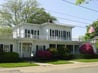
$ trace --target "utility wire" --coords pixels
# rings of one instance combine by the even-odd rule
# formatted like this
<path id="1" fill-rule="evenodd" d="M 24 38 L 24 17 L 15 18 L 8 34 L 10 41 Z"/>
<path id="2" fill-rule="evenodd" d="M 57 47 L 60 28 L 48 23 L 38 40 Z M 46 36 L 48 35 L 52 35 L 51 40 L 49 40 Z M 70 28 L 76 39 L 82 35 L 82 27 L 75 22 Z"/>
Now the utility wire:
<path id="1" fill-rule="evenodd" d="M 80 21 L 70 19 L 61 17 L 56 16 L 56 17 L 61 19 L 70 21 L 79 23 L 86 24 L 91 24 L 89 23 L 88 23 Z"/>
<path id="2" fill-rule="evenodd" d="M 94 12 L 98 12 L 98 11 L 90 8 L 79 5 L 78 4 L 79 7 L 89 10 Z M 74 3 L 67 0 L 62 0 L 62 1 L 70 4 L 75 5 Z"/>
<path id="3" fill-rule="evenodd" d="M 93 20 L 85 18 L 84 18 L 73 15 L 66 13 L 64 13 L 56 11 L 46 9 L 44 10 L 51 11 L 58 14 L 65 15 L 73 17 L 84 20 L 91 21 Z"/>

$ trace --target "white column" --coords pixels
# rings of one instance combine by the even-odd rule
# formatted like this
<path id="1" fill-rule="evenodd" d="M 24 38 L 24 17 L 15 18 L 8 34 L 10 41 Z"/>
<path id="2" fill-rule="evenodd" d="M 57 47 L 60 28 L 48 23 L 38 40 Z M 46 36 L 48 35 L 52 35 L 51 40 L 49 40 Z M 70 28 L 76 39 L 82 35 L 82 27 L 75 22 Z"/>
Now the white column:
<path id="1" fill-rule="evenodd" d="M 21 57 L 23 57 L 23 51 L 22 50 L 23 44 L 21 42 Z"/>
<path id="2" fill-rule="evenodd" d="M 75 54 L 75 45 L 73 45 L 73 54 Z"/>

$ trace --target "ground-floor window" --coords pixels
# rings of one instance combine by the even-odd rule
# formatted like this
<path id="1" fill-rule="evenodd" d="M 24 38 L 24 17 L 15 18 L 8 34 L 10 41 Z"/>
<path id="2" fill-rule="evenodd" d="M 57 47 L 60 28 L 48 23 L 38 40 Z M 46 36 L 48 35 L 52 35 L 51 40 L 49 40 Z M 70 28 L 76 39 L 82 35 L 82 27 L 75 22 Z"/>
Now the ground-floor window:
<path id="1" fill-rule="evenodd" d="M 36 51 L 42 50 L 46 50 L 46 46 L 44 45 L 36 45 Z"/>
<path id="2" fill-rule="evenodd" d="M 65 45 L 67 46 L 65 47 L 69 49 L 72 54 L 73 52 L 73 45 Z"/>
<path id="3" fill-rule="evenodd" d="M 75 48 L 75 53 L 78 54 L 79 52 L 79 45 L 75 45 L 74 50 Z"/>
<path id="4" fill-rule="evenodd" d="M 61 48 L 65 48 L 65 45 L 61 44 L 57 44 L 57 48 L 60 49 Z"/>
<path id="5" fill-rule="evenodd" d="M 0 44 L 0 49 L 2 49 L 2 51 L 7 52 L 13 52 L 13 44 L 7 44 L 9 45 L 4 44 Z"/>
<path id="6" fill-rule="evenodd" d="M 56 48 L 56 44 L 51 44 L 50 43 L 49 48 Z"/>

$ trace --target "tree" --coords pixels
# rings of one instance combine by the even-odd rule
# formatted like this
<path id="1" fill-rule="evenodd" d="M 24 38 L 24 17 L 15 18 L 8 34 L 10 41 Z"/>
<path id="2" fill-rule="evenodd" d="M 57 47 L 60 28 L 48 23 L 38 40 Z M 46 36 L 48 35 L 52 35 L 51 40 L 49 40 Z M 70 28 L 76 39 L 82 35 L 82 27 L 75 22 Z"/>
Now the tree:
<path id="1" fill-rule="evenodd" d="M 46 17 L 45 15 L 46 18 L 48 14 L 48 18 L 49 16 L 51 20 L 51 17 L 53 20 L 53 16 L 52 18 L 50 15 L 40 8 L 38 8 L 38 4 L 36 0 L 7 0 L 3 5 L 2 3 L 2 7 L 0 9 L 0 23 L 5 24 L 6 24 L 11 27 L 14 26 L 15 26 L 20 23 L 23 22 L 32 22 L 32 24 L 35 19 L 36 18 L 36 22 L 40 23 L 39 22 L 39 18 L 37 22 L 37 19 L 39 17 L 36 17 L 33 19 L 29 19 L 32 18 L 34 17 L 32 16 L 37 16 L 37 14 L 38 12 L 40 16 L 40 12 L 45 13 L 46 13 Z M 44 19 L 45 18 L 41 17 L 40 18 Z"/>
<path id="2" fill-rule="evenodd" d="M 98 20 L 92 23 L 92 24 L 87 27 L 87 31 L 85 35 L 85 38 L 86 40 L 91 39 L 95 36 L 98 36 Z M 88 31 L 91 25 L 92 26 L 93 26 L 95 30 L 96 31 L 92 33 L 88 33 Z"/>
<path id="3" fill-rule="evenodd" d="M 38 9 L 35 14 L 32 14 L 28 20 L 29 23 L 33 23 L 40 24 L 47 22 L 49 19 L 53 21 L 55 21 L 57 19 L 55 18 L 48 13 L 47 14 L 43 8 L 38 8 Z"/>
<path id="4" fill-rule="evenodd" d="M 76 0 L 76 5 L 79 5 L 83 3 L 88 3 L 89 1 L 93 1 L 91 0 Z"/>
<path id="5" fill-rule="evenodd" d="M 4 36 L 8 37 L 12 35 L 12 28 L 8 27 L 3 27 L 1 28 L 0 29 L 0 37 L 4 37 Z"/>

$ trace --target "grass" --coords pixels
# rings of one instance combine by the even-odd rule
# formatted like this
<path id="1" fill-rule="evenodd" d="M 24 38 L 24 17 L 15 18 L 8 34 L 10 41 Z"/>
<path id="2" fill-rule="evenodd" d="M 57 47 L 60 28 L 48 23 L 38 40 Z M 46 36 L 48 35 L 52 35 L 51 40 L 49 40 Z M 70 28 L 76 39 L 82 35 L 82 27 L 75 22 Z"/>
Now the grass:
<path id="1" fill-rule="evenodd" d="M 84 62 L 98 62 L 98 59 L 76 59 L 73 61 Z"/>
<path id="2" fill-rule="evenodd" d="M 63 60 L 59 60 L 55 61 L 48 62 L 46 63 L 58 65 L 59 64 L 73 64 L 71 62 Z"/>
<path id="3" fill-rule="evenodd" d="M 60 64 L 68 64 L 73 63 L 65 60 L 39 60 L 36 62 L 45 63 L 57 65 Z"/>
<path id="4" fill-rule="evenodd" d="M 32 61 L 32 63 L 26 62 L 20 62 L 16 63 L 0 63 L 0 67 L 5 67 L 9 68 L 14 67 L 21 67 L 34 66 L 38 66 L 38 65 L 33 63 Z"/>

